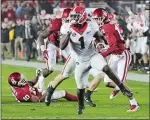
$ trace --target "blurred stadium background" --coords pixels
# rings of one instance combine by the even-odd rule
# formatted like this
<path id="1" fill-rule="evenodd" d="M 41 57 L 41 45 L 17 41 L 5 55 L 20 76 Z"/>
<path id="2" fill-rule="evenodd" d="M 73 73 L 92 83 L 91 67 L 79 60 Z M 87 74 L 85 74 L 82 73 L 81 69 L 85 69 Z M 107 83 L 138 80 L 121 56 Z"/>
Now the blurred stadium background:
<path id="1" fill-rule="evenodd" d="M 61 13 L 64 8 L 71 8 L 78 5 L 83 6 L 89 11 L 99 7 L 106 8 L 110 12 L 115 12 L 121 16 L 122 16 L 122 21 L 128 15 L 125 9 L 124 10 L 125 6 L 129 6 L 134 13 L 142 12 L 145 8 L 149 8 L 150 3 L 149 0 L 100 0 L 24 0 L 1 0 L 1 24 L 5 23 L 5 24 L 9 31 L 9 33 L 2 33 L 4 38 L 0 41 L 7 44 L 6 48 L 4 48 L 4 53 L 0 54 L 4 64 L 10 64 L 8 65 L 2 65 L 2 77 L 1 75 L 2 83 L 2 118 L 9 119 L 42 119 L 46 119 L 50 118 L 53 119 L 68 118 L 73 119 L 80 118 L 107 119 L 105 118 L 116 119 L 122 118 L 125 119 L 149 119 L 149 92 L 148 75 L 139 74 L 139 72 L 134 72 L 129 79 L 134 80 L 137 78 L 144 81 L 146 76 L 146 82 L 142 82 L 126 81 L 131 87 L 137 99 L 141 106 L 141 110 L 137 113 L 129 114 L 124 112 L 129 106 L 128 101 L 121 95 L 113 101 L 108 100 L 108 95 L 112 92 L 102 85 L 100 87 L 100 91 L 96 92 L 93 96 L 94 101 L 98 104 L 96 108 L 90 108 L 87 104 L 87 108 L 85 114 L 81 117 L 75 115 L 77 105 L 74 103 L 67 103 L 66 101 L 54 102 L 51 107 L 46 107 L 41 103 L 33 104 L 35 103 L 26 103 L 28 104 L 21 103 L 17 104 L 11 93 L 9 86 L 7 82 L 7 78 L 9 74 L 15 71 L 18 71 L 22 73 L 29 79 L 33 78 L 35 74 L 35 68 L 43 65 L 44 63 L 38 66 L 38 64 L 33 65 L 32 62 L 37 62 L 41 61 L 44 62 L 44 59 L 42 57 L 41 52 L 36 46 L 36 41 L 39 33 L 47 27 L 49 26 L 49 20 L 55 17 Z M 76 86 L 73 76 L 71 80 L 67 81 L 60 85 L 58 89 L 63 89 L 68 90 L 75 94 L 76 92 Z M 17 27 L 20 23 L 24 27 L 30 24 L 32 31 L 32 33 L 30 37 L 31 41 L 30 43 L 26 43 L 26 36 L 19 32 L 21 31 L 24 32 L 21 28 Z M 54 78 L 59 72 L 57 71 L 48 77 L 44 87 L 47 87 L 48 82 Z M 57 60 L 60 65 L 60 62 L 65 62 L 64 58 L 59 54 L 59 50 L 58 48 L 57 56 Z M 31 58 L 27 58 L 27 54 L 30 54 Z M 21 38 L 23 39 L 18 39 L 15 33 Z M 32 65 L 30 69 L 29 60 Z M 14 60 L 19 60 L 18 62 Z"/>

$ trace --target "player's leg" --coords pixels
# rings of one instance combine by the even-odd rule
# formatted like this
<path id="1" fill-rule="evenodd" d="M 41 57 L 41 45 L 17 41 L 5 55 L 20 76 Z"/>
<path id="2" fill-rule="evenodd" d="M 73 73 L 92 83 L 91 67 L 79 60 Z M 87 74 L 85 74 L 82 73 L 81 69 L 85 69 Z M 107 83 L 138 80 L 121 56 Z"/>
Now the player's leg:
<path id="1" fill-rule="evenodd" d="M 129 51 L 127 49 L 124 53 L 124 57 L 123 58 L 119 60 L 118 65 L 118 67 L 117 72 L 120 79 L 123 83 L 127 90 L 128 88 L 129 92 L 130 90 L 127 85 L 126 82 L 126 78 L 128 70 L 128 67 L 131 61 L 131 55 Z M 133 95 L 132 97 L 128 97 L 131 105 L 128 111 L 129 112 L 134 112 L 138 110 L 139 108 L 139 107 Z"/>
<path id="2" fill-rule="evenodd" d="M 110 79 L 112 79 L 115 84 L 117 84 L 123 94 L 123 95 L 128 96 L 132 96 L 132 93 L 126 89 L 120 80 L 114 73 L 107 64 L 105 60 L 100 54 L 97 54 L 93 56 L 91 60 L 91 67 L 100 71 L 102 70 Z M 99 63 L 101 64 L 96 64 Z"/>
<path id="3" fill-rule="evenodd" d="M 58 91 L 54 91 L 54 92 L 51 99 L 53 100 L 57 100 L 63 98 L 64 98 L 69 101 L 78 101 L 78 99 L 76 95 L 72 95 L 72 94 L 67 92 L 64 90 L 60 90 Z"/>
<path id="4" fill-rule="evenodd" d="M 47 89 L 47 95 L 45 101 L 45 103 L 48 107 L 50 105 L 51 101 L 51 97 L 54 91 L 59 84 L 64 80 L 70 77 L 73 72 L 75 68 L 75 61 L 70 55 L 67 60 L 61 73 L 55 77 L 54 81 L 51 83 L 49 83 L 49 87 Z"/>
<path id="5" fill-rule="evenodd" d="M 78 102 L 78 108 L 79 106 L 77 114 L 81 114 L 83 113 L 84 105 L 84 99 L 85 89 L 87 84 L 87 80 L 89 75 L 89 69 L 90 65 L 89 67 L 89 62 L 85 62 L 83 63 L 81 62 L 76 64 L 75 73 L 75 78 L 77 86 L 77 90 Z"/>
<path id="6" fill-rule="evenodd" d="M 144 37 L 141 44 L 141 53 L 143 56 L 144 67 L 139 70 L 142 72 L 148 73 L 146 72 L 149 71 L 149 67 L 148 58 L 148 53 L 147 55 L 148 49 L 148 45 L 146 44 L 147 40 L 147 37 Z"/>
<path id="7" fill-rule="evenodd" d="M 94 78 L 93 79 L 89 85 L 88 89 L 85 93 L 84 100 L 85 98 L 85 100 L 90 106 L 94 107 L 97 105 L 94 103 L 93 102 L 91 99 L 91 96 L 93 92 L 98 86 L 103 79 L 104 77 L 104 73 L 102 72 L 97 71 L 97 70 L 92 68 L 90 71 L 90 72 Z"/>
<path id="8" fill-rule="evenodd" d="M 56 46 L 53 45 L 49 43 L 50 44 L 47 44 L 48 58 L 48 60 L 46 60 L 46 67 L 47 68 L 43 69 L 43 76 L 46 78 L 48 75 L 52 73 L 56 64 Z"/>
<path id="9" fill-rule="evenodd" d="M 115 55 L 111 55 L 108 63 L 109 66 L 116 75 L 117 68 L 117 65 L 118 61 L 119 57 L 118 59 Z M 104 82 L 105 86 L 111 88 L 115 88 L 116 86 L 117 85 L 113 82 L 112 81 L 107 75 L 105 75 L 104 80 Z"/>

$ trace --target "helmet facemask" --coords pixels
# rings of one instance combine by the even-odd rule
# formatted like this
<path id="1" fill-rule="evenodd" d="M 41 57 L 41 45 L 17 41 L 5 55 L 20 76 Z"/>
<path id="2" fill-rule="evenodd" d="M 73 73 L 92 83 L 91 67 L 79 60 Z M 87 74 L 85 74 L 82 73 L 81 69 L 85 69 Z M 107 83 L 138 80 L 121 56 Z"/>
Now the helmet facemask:
<path id="1" fill-rule="evenodd" d="M 27 83 L 26 79 L 23 74 L 21 74 L 20 79 L 18 82 L 17 86 L 20 87 L 25 86 Z"/>
<path id="2" fill-rule="evenodd" d="M 77 12 L 71 12 L 70 15 L 70 23 L 73 24 L 83 24 L 86 20 L 85 14 L 86 16 L 85 10 L 82 14 Z"/>
<path id="3" fill-rule="evenodd" d="M 104 21 L 105 17 L 96 17 L 92 19 L 96 19 L 95 20 L 100 27 L 104 25 Z"/>

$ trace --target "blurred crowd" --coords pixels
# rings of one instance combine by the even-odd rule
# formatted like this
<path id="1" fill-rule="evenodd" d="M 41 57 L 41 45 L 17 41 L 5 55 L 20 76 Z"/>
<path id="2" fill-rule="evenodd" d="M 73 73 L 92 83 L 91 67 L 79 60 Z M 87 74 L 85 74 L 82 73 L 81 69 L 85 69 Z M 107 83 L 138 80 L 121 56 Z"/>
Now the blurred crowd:
<path id="1" fill-rule="evenodd" d="M 15 0 L 2 0 L 1 9 L 1 21 L 2 19 L 1 28 L 1 51 L 1 57 L 4 61 L 5 57 L 5 51 L 7 51 L 10 55 L 12 59 L 24 59 L 28 61 L 31 59 L 42 60 L 43 60 L 40 49 L 37 49 L 36 45 L 36 41 L 38 37 L 38 34 L 49 26 L 50 20 L 54 17 L 53 12 L 54 14 L 53 9 L 56 7 L 61 8 L 65 8 L 69 7 L 71 8 L 75 6 L 88 6 L 89 0 L 57 0 L 31 0 L 27 1 Z M 119 28 L 123 31 L 122 33 L 124 37 L 125 41 L 126 40 L 130 39 L 129 35 L 130 31 L 127 28 L 127 22 L 125 18 L 126 17 L 120 14 L 116 13 L 115 13 L 117 17 L 119 25 L 122 26 Z M 137 58 L 133 57 L 133 60 L 131 64 L 131 69 L 137 69 L 137 67 L 134 63 L 136 62 Z M 62 60 L 60 56 L 58 54 L 58 59 Z M 142 58 L 142 55 L 138 60 Z"/>
<path id="2" fill-rule="evenodd" d="M 21 58 L 25 59 L 28 61 L 31 59 L 43 60 L 40 50 L 36 50 L 36 42 L 38 35 L 41 31 L 45 29 L 49 26 L 50 20 L 53 16 L 53 9 L 57 6 L 60 8 L 68 7 L 72 7 L 78 5 L 72 0 L 73 1 L 62 0 L 58 1 L 50 0 L 31 0 L 27 1 L 15 0 L 2 0 L 1 9 L 1 15 L 2 25 L 1 23 L 2 32 L 1 30 L 2 36 L 1 42 L 2 50 L 2 56 L 1 54 L 2 59 L 5 59 L 4 51 L 6 50 L 11 55 L 12 59 L 16 59 Z M 83 6 L 83 1 L 79 0 L 81 6 L 82 4 Z"/>

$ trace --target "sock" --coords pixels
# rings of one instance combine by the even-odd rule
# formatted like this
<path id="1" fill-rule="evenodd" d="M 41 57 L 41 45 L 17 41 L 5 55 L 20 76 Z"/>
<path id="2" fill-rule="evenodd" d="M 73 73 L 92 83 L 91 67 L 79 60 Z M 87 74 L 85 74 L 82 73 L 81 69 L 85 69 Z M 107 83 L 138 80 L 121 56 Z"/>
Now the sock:
<path id="1" fill-rule="evenodd" d="M 85 89 L 77 89 L 78 102 L 79 108 L 83 109 L 84 107 L 84 97 Z"/>
<path id="2" fill-rule="evenodd" d="M 115 90 L 119 90 L 121 89 L 117 86 L 116 85 Z"/>
<path id="3" fill-rule="evenodd" d="M 64 97 L 66 93 L 64 90 L 59 90 L 61 91 L 54 91 L 54 92 L 51 98 L 52 100 L 56 100 Z"/>
<path id="4" fill-rule="evenodd" d="M 137 105 L 137 103 L 134 97 L 133 99 L 129 100 L 131 105 Z"/>
<path id="5" fill-rule="evenodd" d="M 65 94 L 64 98 L 68 100 L 69 101 L 78 101 L 78 97 L 67 92 L 65 92 Z"/>
<path id="6" fill-rule="evenodd" d="M 87 90 L 87 92 L 85 93 L 87 97 L 90 97 L 93 92 L 94 91 Z"/>

